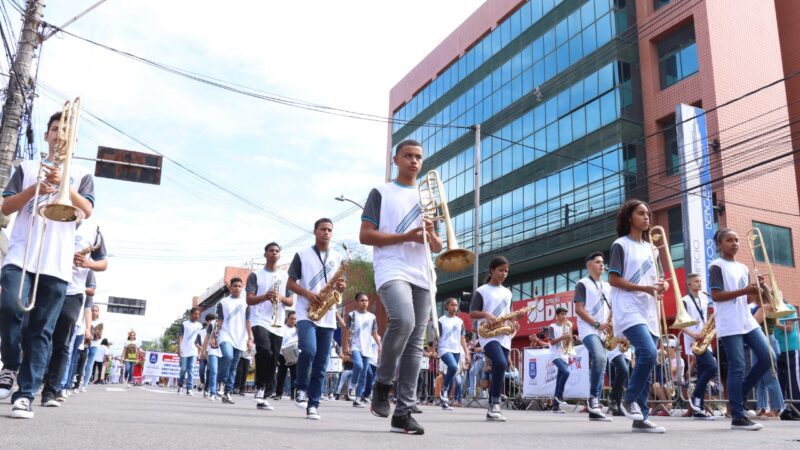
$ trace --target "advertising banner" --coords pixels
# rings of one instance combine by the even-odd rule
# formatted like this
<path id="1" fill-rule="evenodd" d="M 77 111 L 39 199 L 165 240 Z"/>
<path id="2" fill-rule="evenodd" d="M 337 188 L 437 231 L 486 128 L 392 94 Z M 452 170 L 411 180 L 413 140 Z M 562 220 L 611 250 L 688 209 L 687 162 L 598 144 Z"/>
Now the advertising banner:
<path id="1" fill-rule="evenodd" d="M 175 353 L 165 353 L 161 352 L 147 351 L 145 357 L 143 375 L 145 377 L 155 377 L 178 378 L 180 373 L 180 357 Z M 193 370 L 193 379 L 199 381 L 199 363 L 196 358 Z"/>
<path id="2" fill-rule="evenodd" d="M 552 397 L 555 391 L 557 368 L 551 361 L 557 356 L 551 353 L 549 349 L 525 349 L 522 367 L 523 377 L 523 398 Z M 565 386 L 564 397 L 568 399 L 580 398 L 585 400 L 589 395 L 589 354 L 583 345 L 575 347 L 575 356 L 570 358 L 569 364 L 570 370 L 570 375 Z"/>

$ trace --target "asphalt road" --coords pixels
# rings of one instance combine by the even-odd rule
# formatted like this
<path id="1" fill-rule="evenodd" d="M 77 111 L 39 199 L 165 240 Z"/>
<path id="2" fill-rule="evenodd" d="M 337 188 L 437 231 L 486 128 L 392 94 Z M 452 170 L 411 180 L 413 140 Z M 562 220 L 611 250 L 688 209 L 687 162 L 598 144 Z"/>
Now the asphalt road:
<path id="1" fill-rule="evenodd" d="M 702 422 L 678 418 L 657 418 L 656 422 L 668 428 L 665 435 L 631 434 L 629 419 L 615 417 L 612 423 L 589 422 L 585 414 L 557 415 L 545 412 L 505 411 L 508 421 L 504 423 L 486 423 L 484 410 L 475 408 L 459 408 L 449 412 L 430 406 L 422 406 L 424 413 L 416 416 L 426 430 L 424 436 L 408 436 L 389 432 L 389 419 L 374 418 L 366 409 L 355 409 L 347 402 L 323 402 L 320 409 L 321 421 L 311 421 L 289 400 L 273 401 L 274 411 L 258 411 L 251 397 L 234 396 L 235 405 L 208 402 L 199 396 L 189 397 L 158 388 L 131 388 L 91 386 L 89 392 L 70 397 L 61 408 L 45 408 L 35 404 L 35 420 L 23 420 L 0 417 L 0 449 L 38 448 L 77 449 L 180 448 L 324 448 L 437 448 L 442 449 L 465 448 L 675 448 L 800 448 L 800 424 L 796 422 L 764 421 L 764 430 L 753 432 L 729 430 L 729 420 Z M 1 403 L 0 413 L 4 417 L 10 410 L 10 404 Z"/>

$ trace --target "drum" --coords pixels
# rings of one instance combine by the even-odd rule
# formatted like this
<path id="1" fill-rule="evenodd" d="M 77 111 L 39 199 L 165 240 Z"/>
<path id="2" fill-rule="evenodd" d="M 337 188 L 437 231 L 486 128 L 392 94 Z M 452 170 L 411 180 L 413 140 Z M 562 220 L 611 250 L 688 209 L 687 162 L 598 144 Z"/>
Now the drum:
<path id="1" fill-rule="evenodd" d="M 297 341 L 295 341 L 280 350 L 281 355 L 283 356 L 287 366 L 290 366 L 296 364 L 300 353 Z"/>

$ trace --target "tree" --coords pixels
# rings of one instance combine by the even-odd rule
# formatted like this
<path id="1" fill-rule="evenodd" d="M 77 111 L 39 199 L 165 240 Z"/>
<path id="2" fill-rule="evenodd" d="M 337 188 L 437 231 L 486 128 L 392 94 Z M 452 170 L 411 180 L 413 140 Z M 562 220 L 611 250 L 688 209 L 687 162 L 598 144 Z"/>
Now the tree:
<path id="1" fill-rule="evenodd" d="M 188 309 L 167 328 L 159 339 L 161 348 L 164 352 L 177 352 L 178 346 L 178 337 L 181 332 L 181 326 L 184 321 L 189 319 L 191 310 Z"/>

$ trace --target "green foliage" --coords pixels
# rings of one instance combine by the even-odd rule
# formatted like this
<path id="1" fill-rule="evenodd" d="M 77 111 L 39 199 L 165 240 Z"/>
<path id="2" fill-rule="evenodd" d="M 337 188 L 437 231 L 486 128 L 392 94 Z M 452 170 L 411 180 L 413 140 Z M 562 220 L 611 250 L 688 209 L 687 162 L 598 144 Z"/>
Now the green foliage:
<path id="1" fill-rule="evenodd" d="M 181 331 L 181 324 L 190 317 L 190 309 L 187 309 L 182 316 L 176 319 L 164 332 L 159 340 L 161 349 L 166 352 L 177 352 L 177 347 L 178 337 Z"/>

